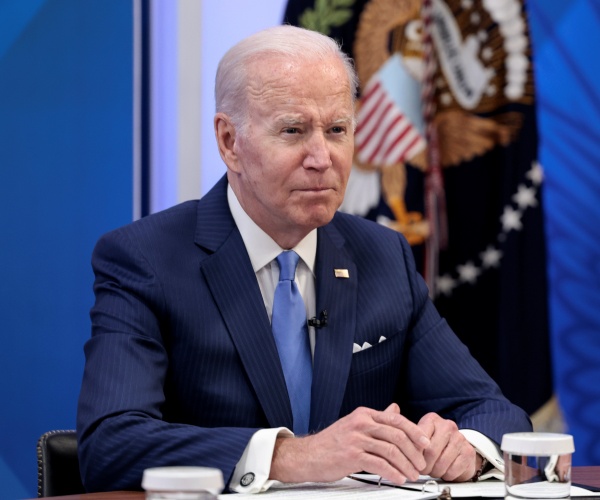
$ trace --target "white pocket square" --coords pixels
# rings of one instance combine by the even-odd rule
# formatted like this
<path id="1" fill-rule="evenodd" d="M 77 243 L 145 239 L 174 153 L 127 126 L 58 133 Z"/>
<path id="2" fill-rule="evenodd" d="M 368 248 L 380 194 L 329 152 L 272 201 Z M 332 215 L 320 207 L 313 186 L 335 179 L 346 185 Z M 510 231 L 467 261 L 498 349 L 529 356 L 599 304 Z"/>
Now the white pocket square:
<path id="1" fill-rule="evenodd" d="M 373 346 L 369 343 L 365 341 L 362 346 L 356 343 L 353 344 L 353 354 L 367 349 Z M 380 335 L 379 342 L 380 343 L 386 340 L 386 337 Z"/>

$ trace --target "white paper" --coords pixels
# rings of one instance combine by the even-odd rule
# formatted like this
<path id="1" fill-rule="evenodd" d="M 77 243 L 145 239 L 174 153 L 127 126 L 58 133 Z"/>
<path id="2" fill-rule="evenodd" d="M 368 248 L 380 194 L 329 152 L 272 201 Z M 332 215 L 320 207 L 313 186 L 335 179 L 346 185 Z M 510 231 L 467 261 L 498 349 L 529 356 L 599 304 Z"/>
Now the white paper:
<path id="1" fill-rule="evenodd" d="M 470 497 L 503 498 L 505 495 L 505 486 L 503 481 L 494 480 L 490 480 L 474 482 L 452 483 L 435 480 L 437 485 L 431 485 L 425 486 L 425 490 L 431 492 L 441 491 L 446 486 L 450 488 L 451 497 L 455 498 Z M 403 488 L 410 488 L 419 491 L 423 489 L 425 482 L 432 480 L 430 476 L 421 476 L 418 482 L 408 482 L 402 485 Z M 575 486 L 571 486 L 571 497 L 586 496 L 600 496 L 600 492 L 594 492 Z M 378 476 L 366 475 L 357 475 L 362 478 L 374 481 L 378 481 Z M 381 484 L 393 484 L 384 479 Z"/>
<path id="2" fill-rule="evenodd" d="M 312 498 L 325 499 L 361 499 L 365 498 L 383 500 L 429 500 L 437 498 L 437 494 L 423 493 L 419 490 L 410 490 L 387 486 L 378 487 L 377 484 L 369 484 L 349 478 L 331 483 L 311 483 L 291 484 L 275 483 L 268 491 L 258 494 L 251 494 L 239 493 L 234 495 L 235 500 L 251 499 L 259 500 L 265 497 L 270 499 L 303 500 Z M 232 495 L 218 495 L 219 500 L 232 500 Z"/>

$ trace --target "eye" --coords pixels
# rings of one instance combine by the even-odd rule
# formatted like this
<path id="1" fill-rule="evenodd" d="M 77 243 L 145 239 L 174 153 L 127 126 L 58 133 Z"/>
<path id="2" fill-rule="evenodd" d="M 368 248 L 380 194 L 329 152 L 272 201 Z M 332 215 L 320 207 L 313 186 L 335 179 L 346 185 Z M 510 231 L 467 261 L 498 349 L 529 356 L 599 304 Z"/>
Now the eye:
<path id="1" fill-rule="evenodd" d="M 301 131 L 298 128 L 294 127 L 287 127 L 283 129 L 283 133 L 288 134 L 297 134 Z"/>
<path id="2" fill-rule="evenodd" d="M 333 126 L 335 127 L 331 127 L 331 132 L 334 134 L 343 134 L 345 131 L 345 127 L 341 126 Z"/>

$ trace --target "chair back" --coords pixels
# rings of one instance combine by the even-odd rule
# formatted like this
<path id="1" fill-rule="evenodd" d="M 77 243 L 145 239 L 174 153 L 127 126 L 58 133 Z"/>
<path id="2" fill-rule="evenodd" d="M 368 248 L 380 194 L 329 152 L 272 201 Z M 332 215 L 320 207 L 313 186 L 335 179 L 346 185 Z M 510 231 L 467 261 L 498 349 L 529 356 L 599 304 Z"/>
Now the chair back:
<path id="1" fill-rule="evenodd" d="M 77 436 L 75 430 L 54 430 L 45 433 L 39 439 L 37 445 L 38 485 L 38 497 L 49 497 L 85 493 L 80 474 L 77 449 Z"/>

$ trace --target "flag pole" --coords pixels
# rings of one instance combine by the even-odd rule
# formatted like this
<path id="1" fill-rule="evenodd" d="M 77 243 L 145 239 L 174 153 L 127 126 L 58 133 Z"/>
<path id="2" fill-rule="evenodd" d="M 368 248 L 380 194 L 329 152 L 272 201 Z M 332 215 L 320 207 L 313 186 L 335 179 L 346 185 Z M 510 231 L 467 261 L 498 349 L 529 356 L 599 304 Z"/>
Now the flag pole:
<path id="1" fill-rule="evenodd" d="M 425 211 L 430 230 L 425 245 L 425 256 L 424 277 L 429 289 L 429 293 L 432 298 L 436 295 L 436 280 L 439 269 L 439 250 L 446 248 L 448 236 L 445 191 L 441 163 L 438 134 L 434 120 L 436 111 L 435 92 L 435 76 L 437 68 L 434 43 L 432 37 L 433 21 L 433 9 L 432 0 L 422 0 L 421 14 L 423 26 L 423 47 L 424 71 L 422 89 L 422 96 L 423 114 L 425 126 L 425 136 L 427 144 L 426 155 L 425 194 Z"/>

